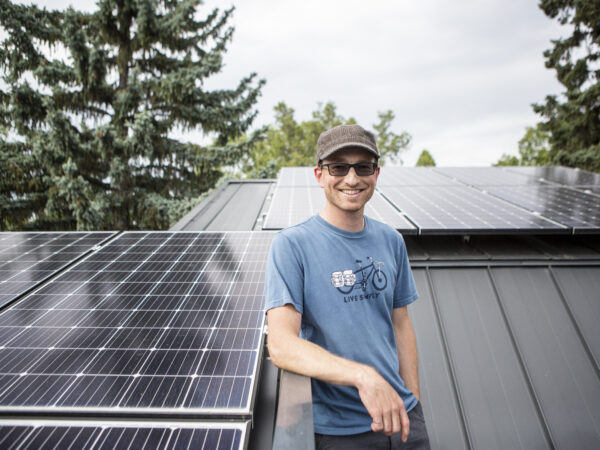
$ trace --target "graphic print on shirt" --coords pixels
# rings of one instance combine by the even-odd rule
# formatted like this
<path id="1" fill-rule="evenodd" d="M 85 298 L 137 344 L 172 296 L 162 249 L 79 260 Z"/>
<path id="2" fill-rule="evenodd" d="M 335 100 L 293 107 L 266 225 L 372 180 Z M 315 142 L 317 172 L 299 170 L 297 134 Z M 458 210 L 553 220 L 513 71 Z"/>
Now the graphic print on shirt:
<path id="1" fill-rule="evenodd" d="M 355 271 L 351 270 L 335 271 L 331 274 L 331 283 L 341 294 L 348 294 L 357 289 L 361 289 L 365 295 L 360 295 L 356 300 L 366 300 L 372 297 L 376 299 L 379 295 L 378 292 L 371 294 L 366 294 L 367 287 L 371 285 L 378 291 L 383 291 L 387 286 L 387 277 L 381 268 L 385 263 L 376 261 L 370 256 L 366 256 L 370 264 L 363 267 L 362 260 L 354 260 L 359 268 Z M 355 300 L 344 297 L 345 302 Z"/>

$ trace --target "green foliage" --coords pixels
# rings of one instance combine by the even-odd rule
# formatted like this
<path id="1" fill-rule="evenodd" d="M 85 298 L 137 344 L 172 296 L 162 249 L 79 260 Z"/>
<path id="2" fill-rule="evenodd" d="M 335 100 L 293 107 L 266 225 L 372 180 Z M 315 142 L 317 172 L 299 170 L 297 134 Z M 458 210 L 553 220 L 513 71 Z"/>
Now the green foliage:
<path id="1" fill-rule="evenodd" d="M 0 229 L 166 229 L 184 213 L 202 193 L 211 188 L 222 175 L 220 167 L 237 163 L 258 138 L 258 132 L 239 140 L 249 128 L 256 114 L 253 109 L 263 83 L 252 73 L 231 89 L 207 90 L 203 81 L 221 70 L 223 57 L 234 30 L 226 25 L 234 9 L 222 12 L 216 9 L 200 19 L 199 0 L 99 0 L 95 13 L 83 13 L 70 8 L 64 11 L 50 11 L 0 0 L 0 23 L 6 37 L 0 45 L 0 62 L 4 82 L 0 91 L 0 192 Z M 206 146 L 177 140 L 172 135 L 182 130 L 199 130 L 214 137 L 214 145 Z"/>
<path id="2" fill-rule="evenodd" d="M 373 125 L 376 132 L 376 140 L 378 149 L 381 155 L 380 161 L 380 165 L 382 165 L 389 161 L 389 162 L 402 164 L 402 160 L 400 156 L 401 151 L 406 150 L 408 147 L 412 138 L 407 132 L 402 132 L 401 134 L 397 134 L 390 131 L 391 123 L 394 120 L 395 116 L 391 109 L 386 111 L 378 113 L 379 122 Z"/>
<path id="3" fill-rule="evenodd" d="M 518 166 L 520 162 L 518 157 L 513 155 L 511 155 L 504 153 L 497 162 L 492 165 L 495 166 Z"/>
<path id="4" fill-rule="evenodd" d="M 436 165 L 435 161 L 430 153 L 430 152 L 425 149 L 424 149 L 420 155 L 417 161 L 416 166 L 419 167 L 432 166 L 436 166 Z"/>
<path id="5" fill-rule="evenodd" d="M 543 130 L 540 124 L 535 127 L 526 127 L 526 133 L 521 139 L 518 144 L 520 160 L 520 165 L 527 166 L 542 166 L 551 164 L 549 153 L 549 143 L 551 136 L 547 131 Z"/>
<path id="6" fill-rule="evenodd" d="M 549 159 L 554 163 L 600 172 L 600 71 L 598 67 L 600 55 L 600 2 L 579 0 L 541 0 L 540 7 L 549 18 L 556 18 L 563 25 L 569 25 L 573 28 L 571 35 L 563 39 L 553 40 L 553 48 L 544 52 L 547 68 L 555 69 L 558 81 L 566 88 L 562 96 L 547 96 L 544 104 L 533 104 L 533 110 L 546 120 L 541 124 L 541 129 L 550 133 Z"/>
<path id="7" fill-rule="evenodd" d="M 550 145 L 549 143 L 551 136 L 548 132 L 544 130 L 540 123 L 535 127 L 526 127 L 526 132 L 519 142 L 518 147 L 519 157 L 507 154 L 503 154 L 496 164 L 492 164 L 495 166 L 543 166 L 553 164 L 549 152 Z"/>
<path id="8" fill-rule="evenodd" d="M 275 123 L 269 127 L 262 139 L 253 146 L 249 154 L 240 166 L 243 173 L 250 178 L 275 178 L 281 167 L 298 166 L 310 166 L 315 165 L 316 144 L 321 133 L 335 126 L 343 124 L 356 124 L 355 118 L 345 118 L 338 113 L 335 103 L 318 104 L 318 108 L 312 114 L 312 119 L 298 123 L 294 117 L 294 109 L 288 106 L 283 101 L 275 105 Z M 379 122 L 374 125 L 378 147 L 382 155 L 381 164 L 388 160 L 399 160 L 398 156 L 400 152 L 406 149 L 410 141 L 410 135 L 404 132 L 398 135 L 389 130 L 394 117 L 393 111 L 387 111 L 379 114 Z"/>

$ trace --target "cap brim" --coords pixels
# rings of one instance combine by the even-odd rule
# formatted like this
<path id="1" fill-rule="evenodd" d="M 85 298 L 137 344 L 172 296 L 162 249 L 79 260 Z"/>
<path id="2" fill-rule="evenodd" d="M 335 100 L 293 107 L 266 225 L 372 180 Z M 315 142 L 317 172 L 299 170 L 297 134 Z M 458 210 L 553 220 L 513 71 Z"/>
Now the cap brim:
<path id="1" fill-rule="evenodd" d="M 320 160 L 323 160 L 340 151 L 347 148 L 360 148 L 367 151 L 379 160 L 380 155 L 371 148 L 363 143 L 359 142 L 347 142 L 334 147 L 327 152 L 321 156 Z"/>

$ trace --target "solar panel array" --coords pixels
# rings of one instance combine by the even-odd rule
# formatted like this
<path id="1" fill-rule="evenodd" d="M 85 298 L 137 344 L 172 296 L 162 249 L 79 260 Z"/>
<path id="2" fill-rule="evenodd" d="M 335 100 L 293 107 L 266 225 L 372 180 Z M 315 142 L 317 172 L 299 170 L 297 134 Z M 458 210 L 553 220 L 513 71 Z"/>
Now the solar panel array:
<path id="1" fill-rule="evenodd" d="M 487 168 L 439 168 L 434 170 L 445 175 L 453 177 L 463 183 L 469 185 L 535 214 L 561 224 L 574 233 L 585 232 L 596 232 L 600 230 L 600 196 L 594 193 L 600 186 L 600 175 L 563 167 L 521 167 L 508 168 L 491 167 Z"/>
<path id="2" fill-rule="evenodd" d="M 525 229 L 539 232 L 565 230 L 566 228 L 549 220 L 497 199 L 467 186 L 457 186 L 393 187 L 385 187 L 384 192 L 388 199 L 403 210 L 422 232 L 434 233 L 439 232 L 480 232 L 484 231 L 505 232 L 517 231 Z"/>
<path id="3" fill-rule="evenodd" d="M 557 166 L 535 166 L 523 167 L 517 166 L 515 167 L 507 167 L 506 170 L 522 174 L 555 183 L 571 186 L 600 185 L 600 174 L 589 172 L 583 170 Z"/>
<path id="4" fill-rule="evenodd" d="M 410 168 L 385 166 L 381 168 L 376 196 L 366 205 L 365 214 L 389 224 L 403 233 L 437 234 L 490 233 L 596 233 L 600 231 L 600 174 L 561 167 Z M 323 193 L 316 186 L 311 168 L 283 168 L 280 174 L 269 212 L 262 229 L 280 229 L 296 224 L 321 210 L 326 205 Z M 386 202 L 394 207 L 391 211 L 384 206 Z"/>
<path id="5" fill-rule="evenodd" d="M 391 167 L 385 166 L 381 168 L 379 177 L 377 183 L 378 187 L 393 186 L 434 186 L 455 185 L 458 183 L 445 175 L 434 172 L 429 168 L 422 167 L 414 168 L 399 167 L 393 166 Z"/>
<path id="6" fill-rule="evenodd" d="M 489 193 L 497 197 L 505 200 L 572 228 L 575 231 L 600 230 L 600 197 L 560 186 L 538 185 L 528 185 L 526 186 L 510 186 L 486 187 Z"/>
<path id="7" fill-rule="evenodd" d="M 124 415 L 170 417 L 174 414 L 216 419 L 223 417 L 245 423 L 251 415 L 262 346 L 264 321 L 263 302 L 264 265 L 272 234 L 245 232 L 214 233 L 166 232 L 127 232 L 0 313 L 0 412 L 7 414 L 22 412 L 41 414 L 63 414 L 82 413 L 120 417 Z M 81 431 L 74 425 L 58 430 L 52 439 L 59 439 L 62 433 L 81 433 L 111 442 L 110 433 L 123 433 L 121 429 L 95 431 L 86 425 Z M 186 445 L 206 437 L 198 431 L 186 432 Z M 238 448 L 241 439 L 230 437 L 227 444 L 224 448 Z M 20 428 L 16 431 L 6 424 L 0 434 L 29 431 Z M 155 437 L 156 430 L 139 431 Z"/>
<path id="8" fill-rule="evenodd" d="M 0 232 L 0 307 L 10 302 L 56 273 L 116 233 L 109 232 L 93 232 L 89 233 L 81 232 Z"/>
<path id="9" fill-rule="evenodd" d="M 35 424 L 10 420 L 0 425 L 0 448 L 29 450 L 50 449 L 103 449 L 110 450 L 122 448 L 133 449 L 204 449 L 225 450 L 242 449 L 247 431 L 248 424 L 197 422 L 192 425 L 137 422 L 133 425 L 126 422 L 117 423 L 103 422 L 91 423 L 87 420 L 85 424 L 75 422 L 67 423 L 61 422 L 35 421 Z"/>
<path id="10" fill-rule="evenodd" d="M 279 173 L 277 184 L 280 187 L 311 187 L 316 186 L 316 182 L 314 172 L 314 168 L 308 167 L 282 167 Z"/>

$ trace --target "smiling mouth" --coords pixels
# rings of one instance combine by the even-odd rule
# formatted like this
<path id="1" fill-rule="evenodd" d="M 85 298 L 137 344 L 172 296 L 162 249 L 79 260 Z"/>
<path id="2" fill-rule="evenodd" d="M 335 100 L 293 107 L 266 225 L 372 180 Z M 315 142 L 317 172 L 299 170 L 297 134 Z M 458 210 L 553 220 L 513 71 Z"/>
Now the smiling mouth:
<path id="1" fill-rule="evenodd" d="M 356 195 L 363 191 L 362 189 L 343 189 L 340 191 L 346 195 L 351 196 L 352 196 Z"/>

